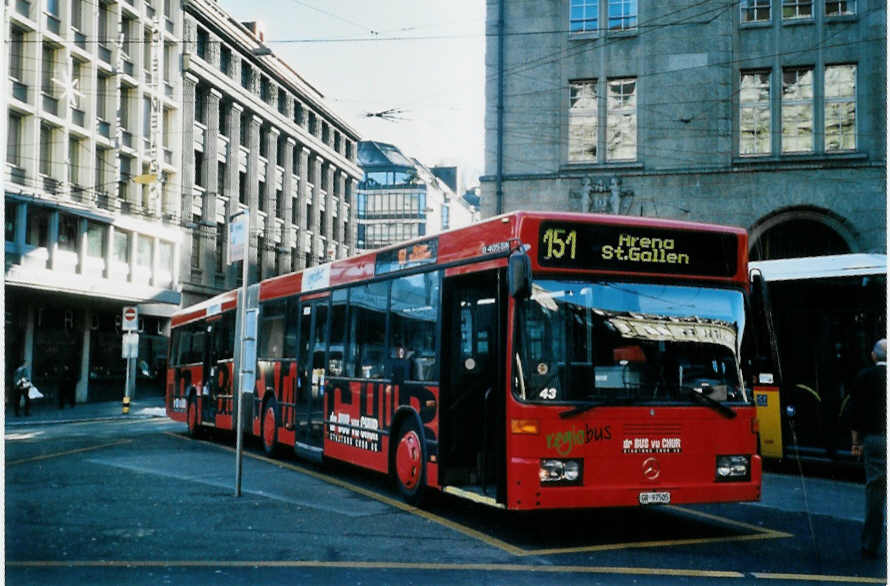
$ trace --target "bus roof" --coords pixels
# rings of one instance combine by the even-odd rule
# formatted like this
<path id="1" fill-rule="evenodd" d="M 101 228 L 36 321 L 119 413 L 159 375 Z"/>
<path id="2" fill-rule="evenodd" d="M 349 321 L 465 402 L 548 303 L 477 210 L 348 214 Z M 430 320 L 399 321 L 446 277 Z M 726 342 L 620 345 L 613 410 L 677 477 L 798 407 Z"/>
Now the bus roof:
<path id="1" fill-rule="evenodd" d="M 780 259 L 760 261 L 753 261 L 749 263 L 749 269 L 759 269 L 766 281 L 781 281 L 879 275 L 887 273 L 886 254 L 852 253 L 853 254 L 832 255 L 813 257 Z"/>
<path id="2" fill-rule="evenodd" d="M 521 244 L 537 244 L 539 227 L 544 223 L 564 225 L 609 227 L 619 230 L 623 228 L 643 230 L 645 235 L 658 235 L 661 229 L 667 234 L 690 233 L 710 233 L 731 236 L 736 253 L 733 258 L 734 272 L 719 277 L 688 273 L 684 277 L 739 282 L 746 282 L 747 233 L 743 228 L 660 218 L 564 212 L 516 211 L 487 219 L 478 223 L 403 242 L 344 259 L 263 280 L 260 286 L 259 299 L 266 300 L 291 295 L 297 292 L 308 292 L 373 278 L 426 264 L 440 266 L 493 256 L 505 256 Z M 173 319 L 173 326 L 200 318 L 220 305 L 223 310 L 233 307 L 238 295 L 235 291 L 230 291 L 176 313 Z M 661 271 L 598 270 L 602 274 L 641 274 L 664 277 L 683 276 L 670 270 L 667 265 L 660 267 Z M 592 272 L 590 268 L 577 267 L 561 268 L 543 267 L 533 257 L 533 268 L 537 271 L 560 271 L 570 273 Z"/>

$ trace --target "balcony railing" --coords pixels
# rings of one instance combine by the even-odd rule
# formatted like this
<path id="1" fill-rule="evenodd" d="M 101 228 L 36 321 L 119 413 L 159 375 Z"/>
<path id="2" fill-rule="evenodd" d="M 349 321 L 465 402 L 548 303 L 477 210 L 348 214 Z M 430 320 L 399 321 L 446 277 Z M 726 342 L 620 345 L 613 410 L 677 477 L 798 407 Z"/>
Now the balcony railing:
<path id="1" fill-rule="evenodd" d="M 425 213 L 422 211 L 365 211 L 359 210 L 357 216 L 360 219 L 378 219 L 382 220 L 387 219 L 416 219 L 420 220 L 425 218 Z"/>
<path id="2" fill-rule="evenodd" d="M 11 182 L 20 185 L 26 185 L 26 173 L 25 169 L 12 164 L 8 164 L 9 174 L 9 178 Z"/>

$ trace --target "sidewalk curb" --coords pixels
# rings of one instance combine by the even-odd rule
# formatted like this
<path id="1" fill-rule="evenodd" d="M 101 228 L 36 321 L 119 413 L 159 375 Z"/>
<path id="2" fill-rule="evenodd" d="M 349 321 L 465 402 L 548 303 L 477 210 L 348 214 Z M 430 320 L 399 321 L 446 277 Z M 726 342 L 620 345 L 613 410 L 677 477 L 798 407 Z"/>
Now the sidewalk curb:
<path id="1" fill-rule="evenodd" d="M 5 422 L 5 427 L 17 427 L 59 424 L 68 424 L 90 422 L 115 421 L 138 420 L 159 419 L 166 418 L 166 415 L 125 415 L 121 414 L 116 416 L 105 416 L 87 417 L 76 419 L 31 419 L 29 420 L 25 417 L 18 417 L 11 421 L 8 417 Z"/>

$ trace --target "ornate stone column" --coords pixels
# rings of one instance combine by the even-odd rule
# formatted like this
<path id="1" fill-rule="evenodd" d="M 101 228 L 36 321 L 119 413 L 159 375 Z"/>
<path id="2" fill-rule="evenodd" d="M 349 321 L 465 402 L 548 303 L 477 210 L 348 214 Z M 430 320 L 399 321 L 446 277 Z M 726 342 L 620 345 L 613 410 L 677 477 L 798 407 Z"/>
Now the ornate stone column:
<path id="1" fill-rule="evenodd" d="M 298 227 L 296 247 L 298 257 L 296 265 L 296 269 L 301 269 L 306 268 L 305 254 L 307 253 L 305 235 L 309 229 L 309 220 L 306 216 L 307 200 L 310 196 L 308 185 L 309 163 L 309 158 L 310 150 L 300 145 L 298 154 L 300 163 L 300 173 L 297 184 L 297 203 L 298 207 L 297 219 Z"/>
<path id="2" fill-rule="evenodd" d="M 322 159 L 317 155 L 312 158 L 311 164 L 311 172 L 312 192 L 311 196 L 312 206 L 312 214 L 310 220 L 310 229 L 313 235 L 313 240 L 311 252 L 311 266 L 318 264 L 319 251 L 321 246 L 321 231 L 323 227 L 320 224 L 320 212 L 322 173 Z"/>
<path id="3" fill-rule="evenodd" d="M 331 260 L 331 256 L 328 251 L 333 249 L 336 258 L 336 241 L 334 231 L 334 215 L 337 205 L 333 194 L 334 170 L 332 163 L 328 163 L 324 167 L 325 212 L 325 224 L 323 233 L 327 242 L 327 247 L 323 252 L 325 261 Z"/>
<path id="4" fill-rule="evenodd" d="M 208 93 L 206 106 L 207 118 L 207 129 L 205 133 L 204 156 L 204 169 L 202 176 L 206 178 L 205 183 L 205 192 L 202 209 L 202 218 L 207 227 L 204 231 L 207 238 L 202 249 L 203 284 L 207 286 L 215 286 L 217 261 L 216 255 L 217 221 L 218 157 L 218 137 L 220 133 L 219 122 L 219 111 L 222 95 L 218 90 L 211 88 Z"/>
<path id="5" fill-rule="evenodd" d="M 275 220 L 277 203 L 276 198 L 277 168 L 277 160 L 278 152 L 277 145 L 280 132 L 277 128 L 271 127 L 266 137 L 266 145 L 267 159 L 265 183 L 266 189 L 264 206 L 266 210 L 265 229 L 265 236 L 266 250 L 260 251 L 264 268 L 263 275 L 268 274 L 266 270 L 274 266 L 276 253 L 275 234 L 278 225 Z"/>
<path id="6" fill-rule="evenodd" d="M 281 163 L 284 170 L 282 190 L 282 196 L 284 200 L 282 207 L 283 219 L 284 219 L 281 246 L 284 251 L 282 255 L 282 266 L 289 269 L 292 264 L 291 253 L 294 243 L 291 236 L 294 228 L 293 213 L 295 190 L 298 186 L 293 177 L 293 159 L 296 142 L 292 137 L 286 137 L 286 145 L 284 151 L 284 159 Z M 293 102 L 289 97 L 288 102 L 292 107 Z"/>
<path id="7" fill-rule="evenodd" d="M 228 226 L 229 219 L 239 208 L 239 185 L 240 151 L 241 117 L 244 108 L 239 104 L 232 102 L 227 118 L 227 125 L 229 132 L 229 139 L 226 166 L 226 176 L 224 186 L 225 195 L 228 199 L 228 205 L 226 211 L 226 225 Z M 231 289 L 235 287 L 239 273 L 237 263 L 226 267 L 226 289 Z"/>
<path id="8" fill-rule="evenodd" d="M 250 263 L 248 274 L 248 283 L 255 283 L 258 279 L 258 263 L 262 260 L 257 251 L 257 234 L 259 201 L 258 176 L 259 162 L 260 130 L 262 123 L 262 119 L 254 114 L 249 122 L 247 180 L 247 199 L 250 216 L 250 225 L 255 228 L 248 236 L 249 246 L 248 259 Z"/>

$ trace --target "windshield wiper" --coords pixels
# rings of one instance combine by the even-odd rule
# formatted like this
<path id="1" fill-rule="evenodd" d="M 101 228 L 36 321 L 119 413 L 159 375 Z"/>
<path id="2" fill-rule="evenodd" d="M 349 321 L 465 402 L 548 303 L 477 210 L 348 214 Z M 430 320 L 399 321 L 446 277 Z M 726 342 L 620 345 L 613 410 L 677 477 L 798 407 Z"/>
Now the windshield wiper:
<path id="1" fill-rule="evenodd" d="M 725 417 L 729 419 L 734 419 L 737 415 L 735 411 L 718 401 L 694 389 L 694 387 L 682 385 L 679 388 L 684 391 L 694 399 L 704 405 L 712 408 Z"/>
<path id="2" fill-rule="evenodd" d="M 629 397 L 625 400 L 614 400 L 589 402 L 580 404 L 568 410 L 559 413 L 560 418 L 568 418 L 588 411 L 595 408 L 606 406 L 628 405 L 633 402 Z"/>

